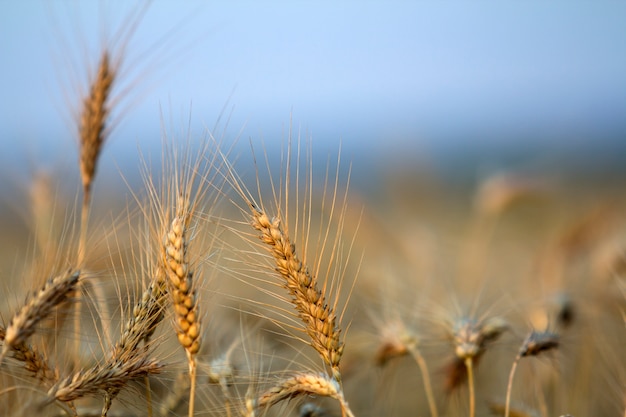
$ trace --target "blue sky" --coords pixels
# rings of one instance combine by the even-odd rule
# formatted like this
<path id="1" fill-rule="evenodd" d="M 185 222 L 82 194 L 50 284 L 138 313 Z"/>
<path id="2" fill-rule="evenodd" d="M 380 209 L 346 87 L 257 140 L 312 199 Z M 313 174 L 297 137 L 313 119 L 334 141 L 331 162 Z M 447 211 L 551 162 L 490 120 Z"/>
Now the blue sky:
<path id="1" fill-rule="evenodd" d="M 213 126 L 225 105 L 229 116 L 228 135 L 263 139 L 267 145 L 282 140 L 291 117 L 296 128 L 322 148 L 336 148 L 340 139 L 344 149 L 361 147 L 372 152 L 395 148 L 429 149 L 443 145 L 459 150 L 481 142 L 503 145 L 518 144 L 521 137 L 528 141 L 579 136 L 576 140 L 597 140 L 608 132 L 626 132 L 626 1 L 523 1 L 303 2 L 256 2 L 156 1 L 150 6 L 129 43 L 124 65 L 126 85 L 133 85 L 132 93 L 120 95 L 125 115 L 111 138 L 111 152 L 135 152 L 138 142 L 143 148 L 160 141 L 161 113 L 179 130 L 190 116 L 195 130 Z M 93 62 L 102 39 L 110 41 L 132 9 L 124 2 L 28 0 L 0 2 L 0 53 L 3 57 L 0 104 L 1 144 L 4 153 L 15 140 L 37 153 L 73 145 L 67 101 L 76 100 L 76 86 L 83 82 L 85 63 Z"/>

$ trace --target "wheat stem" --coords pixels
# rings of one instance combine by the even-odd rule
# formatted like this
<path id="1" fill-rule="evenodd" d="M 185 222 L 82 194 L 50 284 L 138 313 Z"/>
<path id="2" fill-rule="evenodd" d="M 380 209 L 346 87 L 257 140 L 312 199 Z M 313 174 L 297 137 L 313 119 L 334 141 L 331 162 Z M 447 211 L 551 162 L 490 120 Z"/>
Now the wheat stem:
<path id="1" fill-rule="evenodd" d="M 409 345 L 408 349 L 415 361 L 416 361 L 421 372 L 428 403 L 431 415 L 431 417 L 438 417 L 438 412 L 436 403 L 434 395 L 432 389 L 429 372 L 426 361 L 417 347 Z"/>
<path id="2" fill-rule="evenodd" d="M 190 387 L 190 394 L 188 416 L 193 417 L 194 413 L 195 403 L 195 398 L 197 375 L 197 363 L 194 357 L 193 359 L 189 359 L 189 365 Z"/>
<path id="3" fill-rule="evenodd" d="M 555 349 L 559 346 L 559 338 L 558 334 L 547 331 L 538 332 L 533 329 L 524 340 L 514 361 L 510 372 L 507 386 L 507 390 L 505 406 L 505 412 L 504 417 L 509 417 L 510 409 L 510 401 L 514 375 L 519 362 L 522 357 L 535 356 L 543 352 Z"/>
<path id="4" fill-rule="evenodd" d="M 475 417 L 475 394 L 473 368 L 473 359 L 471 356 L 465 358 L 465 365 L 467 369 L 468 378 L 469 396 L 469 417 Z"/>
<path id="5" fill-rule="evenodd" d="M 511 393 L 513 382 L 514 375 L 521 356 L 518 354 L 515 359 L 511 368 L 509 375 L 506 394 L 505 407 L 504 417 L 509 417 L 510 409 L 510 405 Z"/>

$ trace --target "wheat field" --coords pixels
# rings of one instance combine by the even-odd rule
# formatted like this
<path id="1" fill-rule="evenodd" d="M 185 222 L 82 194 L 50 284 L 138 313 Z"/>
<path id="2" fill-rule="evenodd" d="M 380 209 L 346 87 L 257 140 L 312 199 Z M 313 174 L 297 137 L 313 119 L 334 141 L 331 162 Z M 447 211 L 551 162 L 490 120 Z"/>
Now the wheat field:
<path id="1" fill-rule="evenodd" d="M 114 116 L 121 100 L 134 94 L 124 86 L 124 40 L 134 32 L 121 30 L 118 42 L 103 43 L 95 61 L 84 64 L 86 82 L 73 97 L 74 167 L 63 171 L 33 168 L 22 177 L 3 174 L 2 182 L 15 184 L 15 191 L 5 194 L 0 218 L 1 242 L 0 414 L 10 416 L 343 416 L 626 416 L 626 197 L 623 180 L 569 179 L 555 181 L 540 172 L 502 172 L 462 186 L 421 169 L 388 171 L 383 177 L 369 178 L 359 160 L 345 161 L 339 146 L 331 157 L 318 156 L 315 142 L 289 129 L 277 153 L 254 141 L 242 147 L 238 136 L 209 129 L 199 132 L 179 126 L 165 126 L 160 156 L 135 155 L 141 181 L 128 180 L 133 173 L 119 173 L 126 185 L 112 189 L 99 187 L 101 164 L 109 140 L 125 135 Z M 164 118 L 155 110 L 155 125 Z"/>

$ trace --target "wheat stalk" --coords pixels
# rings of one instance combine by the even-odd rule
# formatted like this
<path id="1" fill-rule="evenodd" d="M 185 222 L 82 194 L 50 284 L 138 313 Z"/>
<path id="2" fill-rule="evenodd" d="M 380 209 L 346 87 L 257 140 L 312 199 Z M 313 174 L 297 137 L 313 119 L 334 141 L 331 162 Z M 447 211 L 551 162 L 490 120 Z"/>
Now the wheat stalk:
<path id="1" fill-rule="evenodd" d="M 185 351 L 189 368 L 190 390 L 189 415 L 194 414 L 197 368 L 197 357 L 201 344 L 201 324 L 194 271 L 192 269 L 188 248 L 193 236 L 192 232 L 200 215 L 198 211 L 200 203 L 210 206 L 211 202 L 203 200 L 209 187 L 218 187 L 213 177 L 218 171 L 213 169 L 213 161 L 210 157 L 209 146 L 215 144 L 210 140 L 206 140 L 193 156 L 190 146 L 181 155 L 165 143 L 164 156 L 164 183 L 159 193 L 148 172 L 144 176 L 151 201 L 150 209 L 157 220 L 157 227 L 155 231 L 159 240 L 159 264 L 164 273 L 165 285 L 174 311 L 175 329 L 178 341 Z"/>
<path id="2" fill-rule="evenodd" d="M 464 366 L 467 374 L 467 379 L 469 391 L 469 403 L 470 417 L 474 417 L 475 413 L 475 402 L 474 369 L 490 343 L 494 341 L 501 336 L 504 331 L 508 328 L 508 324 L 502 319 L 498 317 L 494 317 L 483 320 L 478 320 L 468 317 L 463 317 L 455 323 L 452 329 L 452 334 L 456 357 L 450 371 L 453 376 L 449 376 L 449 389 L 453 388 L 457 383 L 460 372 L 459 367 Z"/>
<path id="3" fill-rule="evenodd" d="M 504 417 L 509 417 L 510 413 L 510 403 L 513 380 L 517 366 L 521 358 L 529 356 L 536 356 L 543 352 L 558 348 L 560 342 L 558 334 L 547 331 L 540 332 L 532 330 L 524 340 L 517 354 L 510 371 L 506 395 Z"/>
<path id="4" fill-rule="evenodd" d="M 80 151 L 79 164 L 83 188 L 83 197 L 81 213 L 81 225 L 78 252 L 78 265 L 81 266 L 85 256 L 87 233 L 92 193 L 92 185 L 96 172 L 98 160 L 107 135 L 106 123 L 110 112 L 110 93 L 116 79 L 116 72 L 110 61 L 110 51 L 104 49 L 99 60 L 98 69 L 95 77 L 90 83 L 88 95 L 82 99 L 82 109 L 79 122 L 79 143 Z"/>
<path id="5" fill-rule="evenodd" d="M 308 335 L 308 342 L 318 354 L 335 382 L 342 401 L 340 364 L 344 349 L 344 342 L 341 334 L 340 319 L 336 310 L 342 283 L 341 277 L 334 277 L 332 267 L 333 261 L 339 258 L 341 246 L 339 242 L 344 220 L 346 204 L 344 199 L 343 210 L 339 210 L 339 229 L 332 248 L 326 248 L 330 238 L 330 221 L 335 220 L 334 215 L 337 203 L 339 174 L 337 173 L 331 198 L 327 200 L 326 180 L 321 206 L 326 209 L 325 203 L 329 203 L 330 211 L 327 229 L 320 236 L 320 257 L 315 265 L 314 271 L 320 272 L 322 268 L 327 268 L 323 281 L 318 281 L 317 274 L 312 272 L 305 259 L 299 256 L 293 236 L 287 232 L 289 211 L 290 191 L 293 186 L 290 175 L 292 155 L 290 142 L 288 153 L 284 161 L 286 165 L 284 176 L 280 177 L 281 188 L 277 190 L 272 183 L 272 191 L 278 214 L 272 217 L 262 204 L 259 175 L 257 171 L 257 188 L 260 204 L 256 202 L 231 165 L 225 162 L 227 171 L 226 176 L 229 182 L 244 201 L 245 206 L 236 205 L 244 212 L 252 228 L 258 232 L 257 237 L 270 254 L 274 271 L 280 277 L 279 285 L 285 289 L 289 295 L 288 301 L 295 309 L 297 319 L 304 325 L 302 330 Z M 298 209 L 295 214 L 297 227 L 302 227 L 305 252 L 310 233 L 313 196 L 312 185 L 307 182 L 304 189 L 305 201 L 301 214 L 299 202 L 300 170 L 298 163 L 295 184 L 295 198 Z M 330 258 L 324 267 L 322 257 L 325 250 L 330 250 Z M 295 377 L 284 382 L 297 384 L 298 378 L 311 374 L 307 373 Z M 333 295 L 334 302 L 328 302 L 326 296 L 327 292 Z M 312 173 L 307 172 L 307 180 L 312 179 Z"/>
<path id="6" fill-rule="evenodd" d="M 438 417 L 438 412 L 430 378 L 430 374 L 427 363 L 425 359 L 418 348 L 419 342 L 417 335 L 406 327 L 407 326 L 399 319 L 384 322 L 380 324 L 381 338 L 381 344 L 375 356 L 375 361 L 378 366 L 384 366 L 390 359 L 410 354 L 416 362 L 420 370 L 431 415 L 431 417 Z"/>
<path id="7" fill-rule="evenodd" d="M 81 221 L 77 257 L 77 265 L 82 268 L 85 258 L 92 193 L 92 185 L 95 175 L 99 156 L 107 135 L 106 124 L 110 109 L 110 93 L 116 78 L 116 70 L 111 66 L 109 50 L 104 49 L 100 58 L 96 75 L 90 83 L 88 95 L 82 99 L 82 109 L 79 122 L 79 141 L 80 151 L 79 164 L 83 188 L 83 197 L 81 211 Z M 79 335 L 81 326 L 80 319 L 80 296 L 77 296 L 76 304 L 75 331 Z M 105 305 L 103 309 L 104 320 L 103 329 L 107 337 L 109 336 L 108 321 L 109 314 Z M 80 343 L 78 337 L 75 342 L 74 350 L 77 356 L 80 349 Z"/>
<path id="8" fill-rule="evenodd" d="M 174 309 L 176 320 L 176 331 L 179 343 L 185 350 L 187 356 L 191 381 L 190 394 L 189 417 L 193 416 L 197 366 L 196 355 L 200 348 L 200 324 L 196 299 L 196 293 L 193 283 L 193 274 L 189 267 L 187 252 L 188 236 L 188 227 L 190 215 L 188 211 L 188 203 L 183 196 L 179 195 L 176 205 L 176 214 L 163 240 L 163 261 L 168 277 L 168 288 Z"/>
<path id="9" fill-rule="evenodd" d="M 292 297 L 292 302 L 306 326 L 306 331 L 310 338 L 312 347 L 319 353 L 327 365 L 331 367 L 334 375 L 339 376 L 339 364 L 344 349 L 344 345 L 340 337 L 340 330 L 337 324 L 337 317 L 332 307 L 327 304 L 324 296 L 318 288 L 317 280 L 309 271 L 306 265 L 298 258 L 295 246 L 284 232 L 279 218 L 270 219 L 262 209 L 251 206 L 252 211 L 253 227 L 261 233 L 260 238 L 262 242 L 269 246 L 276 265 L 276 270 L 285 280 L 284 285 Z"/>

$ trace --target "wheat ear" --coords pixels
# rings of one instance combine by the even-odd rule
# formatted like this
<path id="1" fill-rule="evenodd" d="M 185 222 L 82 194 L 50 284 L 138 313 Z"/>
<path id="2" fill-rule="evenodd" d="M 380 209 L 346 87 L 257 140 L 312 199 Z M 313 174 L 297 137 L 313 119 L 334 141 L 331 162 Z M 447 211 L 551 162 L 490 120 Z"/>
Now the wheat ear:
<path id="1" fill-rule="evenodd" d="M 354 416 L 343 396 L 341 388 L 338 382 L 334 379 L 328 378 L 326 375 L 313 373 L 299 373 L 291 377 L 285 379 L 269 389 L 258 397 L 257 402 L 257 407 L 262 408 L 269 407 L 284 400 L 307 395 L 313 395 L 329 397 L 338 400 L 344 417 L 354 417 Z"/>
<path id="2" fill-rule="evenodd" d="M 80 266 L 84 259 L 87 230 L 90 209 L 92 184 L 95 176 L 98 159 L 107 136 L 106 123 L 110 111 L 109 107 L 110 95 L 115 79 L 116 73 L 110 62 L 110 55 L 108 51 L 104 50 L 100 59 L 96 76 L 90 84 L 89 93 L 84 99 L 79 124 L 80 157 L 79 162 L 81 176 L 83 187 L 83 198 L 81 214 L 81 233 L 79 243 L 78 256 Z"/>
<path id="3" fill-rule="evenodd" d="M 29 345 L 24 342 L 14 344 L 11 348 L 12 358 L 24 363 L 25 369 L 30 372 L 41 382 L 48 385 L 52 385 L 57 381 L 58 377 L 57 373 L 50 365 L 46 359 L 46 357 L 33 346 Z M 6 331 L 4 327 L 0 325 L 0 341 L 5 341 Z"/>
<path id="4" fill-rule="evenodd" d="M 79 128 L 80 150 L 80 169 L 83 186 L 88 202 L 92 183 L 96 172 L 99 155 L 106 138 L 106 124 L 109 113 L 109 98 L 116 74 L 110 63 L 110 55 L 108 51 L 104 50 L 100 59 L 95 79 L 91 82 L 89 95 L 83 99 L 83 104 Z"/>
<path id="5" fill-rule="evenodd" d="M 141 342 L 148 343 L 157 326 L 164 316 L 165 290 L 165 284 L 158 270 L 157 274 L 157 278 L 152 280 L 148 287 L 143 293 L 141 298 L 134 307 L 132 316 L 128 319 L 121 337 L 114 347 L 110 361 L 114 362 L 132 359 L 136 354 Z M 106 392 L 102 415 L 105 416 L 112 404 L 112 402 L 119 392 L 121 388 L 115 387 Z M 148 409 L 151 407 L 149 380 L 146 378 L 148 402 Z"/>
<path id="6" fill-rule="evenodd" d="M 112 357 L 118 359 L 123 359 L 137 350 L 141 342 L 148 343 L 157 326 L 164 316 L 165 290 L 165 284 L 162 279 L 158 278 L 151 282 L 143 293 L 141 298 L 134 307 L 132 316 L 128 319 L 119 342 L 115 345 Z"/>
<path id="7" fill-rule="evenodd" d="M 292 297 L 292 302 L 306 327 L 306 331 L 310 338 L 312 347 L 319 353 L 327 365 L 331 367 L 335 377 L 339 380 L 339 364 L 344 349 L 344 345 L 340 337 L 340 330 L 337 324 L 337 317 L 332 307 L 327 304 L 324 296 L 318 288 L 316 279 L 309 271 L 306 265 L 298 258 L 295 246 L 283 230 L 280 218 L 275 218 L 271 220 L 263 210 L 251 204 L 252 218 L 252 226 L 261 233 L 260 238 L 270 249 L 276 265 L 276 270 L 284 280 L 284 285 Z"/>
<path id="8" fill-rule="evenodd" d="M 23 344 L 34 333 L 36 324 L 46 318 L 55 307 L 66 299 L 68 295 L 76 286 L 79 281 L 80 273 L 69 271 L 65 273 L 50 279 L 35 293 L 28 299 L 25 304 L 11 319 L 8 326 L 5 331 L 3 348 L 0 357 L 0 364 L 9 351 Z"/>
<path id="9" fill-rule="evenodd" d="M 144 355 L 137 354 L 126 360 L 110 360 L 86 370 L 79 371 L 74 374 L 63 379 L 50 388 L 47 394 L 48 398 L 48 402 L 58 401 L 65 402 L 70 402 L 83 397 L 109 391 L 121 390 L 131 381 L 150 375 L 159 373 L 163 366 L 158 361 L 148 358 Z"/>
<path id="10" fill-rule="evenodd" d="M 79 163 L 83 189 L 83 197 L 81 211 L 81 221 L 77 257 L 77 266 L 83 267 L 86 250 L 86 243 L 88 234 L 87 230 L 89 221 L 92 192 L 92 185 L 95 175 L 99 156 L 107 135 L 106 124 L 110 111 L 109 107 L 110 95 L 115 79 L 116 72 L 111 65 L 109 51 L 105 49 L 102 53 L 95 78 L 90 82 L 89 94 L 82 99 L 82 109 L 79 122 L 79 138 L 80 152 Z M 74 325 L 76 334 L 80 334 L 81 323 L 80 312 L 80 294 L 76 300 L 76 312 Z M 108 319 L 109 315 L 106 304 L 103 308 L 104 319 L 103 324 L 103 329 L 108 339 L 109 335 Z M 77 357 L 80 349 L 80 339 L 76 338 L 74 349 Z"/>
<path id="11" fill-rule="evenodd" d="M 196 381 L 197 364 L 196 355 L 200 348 L 200 326 L 195 289 L 193 285 L 193 274 L 189 267 L 187 252 L 188 239 L 188 227 L 190 219 L 188 200 L 181 193 L 176 200 L 176 213 L 163 239 L 163 260 L 168 278 L 168 291 L 170 292 L 176 319 L 176 331 L 179 343 L 185 350 L 188 361 L 191 385 L 190 390 L 189 416 L 193 416 Z"/>
<path id="12" fill-rule="evenodd" d="M 181 152 L 164 141 L 163 160 L 163 182 L 157 187 L 146 165 L 143 174 L 150 202 L 143 210 L 147 218 L 154 222 L 154 242 L 159 244 L 158 264 L 162 271 L 170 303 L 174 309 L 175 329 L 178 341 L 185 351 L 189 367 L 190 387 L 189 416 L 194 413 L 197 366 L 196 356 L 201 346 L 201 323 L 195 282 L 187 247 L 193 239 L 193 229 L 196 225 L 199 204 L 210 204 L 205 198 L 209 187 L 217 187 L 213 177 L 218 171 L 213 169 L 213 161 L 209 147 L 215 143 L 207 139 L 197 150 L 192 150 L 189 142 Z"/>

